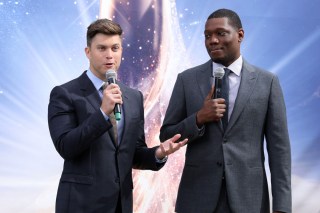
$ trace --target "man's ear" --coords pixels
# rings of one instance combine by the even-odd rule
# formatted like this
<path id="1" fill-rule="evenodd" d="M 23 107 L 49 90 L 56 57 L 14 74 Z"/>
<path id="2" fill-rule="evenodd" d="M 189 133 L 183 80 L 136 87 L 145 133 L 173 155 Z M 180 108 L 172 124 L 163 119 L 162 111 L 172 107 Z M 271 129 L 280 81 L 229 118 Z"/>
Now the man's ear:
<path id="1" fill-rule="evenodd" d="M 86 55 L 89 60 L 90 57 L 90 48 L 89 47 L 85 47 L 85 49 L 84 50 Z"/>
<path id="2" fill-rule="evenodd" d="M 242 41 L 244 37 L 244 32 L 243 28 L 240 28 L 238 31 L 238 35 L 239 37 L 238 42 L 242 42 Z"/>

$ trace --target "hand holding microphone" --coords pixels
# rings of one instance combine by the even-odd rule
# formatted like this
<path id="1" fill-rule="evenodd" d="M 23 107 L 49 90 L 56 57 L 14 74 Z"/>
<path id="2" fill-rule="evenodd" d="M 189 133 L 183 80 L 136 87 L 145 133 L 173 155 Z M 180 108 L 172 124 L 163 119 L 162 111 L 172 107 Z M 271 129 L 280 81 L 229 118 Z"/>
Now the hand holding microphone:
<path id="1" fill-rule="evenodd" d="M 214 99 L 221 98 L 222 96 L 221 92 L 222 84 L 222 79 L 225 74 L 225 70 L 221 67 L 218 67 L 218 68 L 214 70 L 215 87 L 214 93 L 212 97 Z"/>
<path id="2" fill-rule="evenodd" d="M 122 94 L 120 88 L 116 83 L 117 75 L 115 71 L 113 70 L 108 70 L 106 73 L 106 81 L 107 81 L 104 87 L 104 89 L 102 103 L 101 109 L 107 114 L 110 115 L 113 110 L 116 120 L 120 120 L 121 118 L 121 108 L 120 104 L 122 104 Z"/>
<path id="3" fill-rule="evenodd" d="M 209 93 L 204 101 L 202 108 L 197 112 L 197 117 L 196 115 L 197 123 L 198 127 L 200 127 L 206 123 L 214 121 L 218 121 L 222 118 L 226 108 L 225 101 L 225 100 L 221 98 L 221 93 L 222 79 L 225 73 L 224 69 L 220 67 L 215 70 L 214 69 L 215 81 L 215 85 L 209 92 Z"/>

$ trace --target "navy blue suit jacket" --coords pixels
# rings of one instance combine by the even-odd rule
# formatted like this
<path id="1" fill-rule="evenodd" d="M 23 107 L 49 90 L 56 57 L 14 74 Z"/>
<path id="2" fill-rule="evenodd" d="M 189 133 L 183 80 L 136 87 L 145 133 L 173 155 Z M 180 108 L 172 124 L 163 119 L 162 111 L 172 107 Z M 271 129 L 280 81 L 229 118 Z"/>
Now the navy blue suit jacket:
<path id="1" fill-rule="evenodd" d="M 132 168 L 158 170 L 164 165 L 158 164 L 155 159 L 155 149 L 158 147 L 148 148 L 145 142 L 144 127 L 144 120 L 143 97 L 141 92 L 127 87 L 119 82 L 123 97 L 124 125 L 123 133 L 120 145 L 115 145 L 111 136 L 112 124 L 104 118 L 100 110 L 101 102 L 98 92 L 92 83 L 84 72 L 81 76 L 69 82 L 54 88 L 51 93 L 48 109 L 48 120 L 50 133 L 56 149 L 64 160 L 64 166 L 58 189 L 56 204 L 56 212 L 71 212 L 84 213 L 95 212 L 114 213 L 119 196 L 121 196 L 122 212 L 132 212 L 133 201 L 132 196 L 133 185 L 132 178 Z"/>

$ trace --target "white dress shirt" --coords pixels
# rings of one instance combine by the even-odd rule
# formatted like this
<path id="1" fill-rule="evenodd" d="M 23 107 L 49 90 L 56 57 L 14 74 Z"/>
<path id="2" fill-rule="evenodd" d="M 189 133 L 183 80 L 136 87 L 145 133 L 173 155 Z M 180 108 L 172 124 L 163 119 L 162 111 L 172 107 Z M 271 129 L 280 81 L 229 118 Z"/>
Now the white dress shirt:
<path id="1" fill-rule="evenodd" d="M 228 120 L 229 120 L 233 110 L 238 92 L 241 80 L 241 72 L 243 61 L 243 59 L 241 55 L 240 56 L 240 57 L 230 65 L 227 68 L 232 71 L 229 75 L 229 96 L 228 115 Z M 219 67 L 226 68 L 223 65 L 216 63 L 213 62 L 212 69 L 213 75 L 211 76 L 214 76 L 214 70 Z M 214 80 L 213 83 L 214 85 Z"/>

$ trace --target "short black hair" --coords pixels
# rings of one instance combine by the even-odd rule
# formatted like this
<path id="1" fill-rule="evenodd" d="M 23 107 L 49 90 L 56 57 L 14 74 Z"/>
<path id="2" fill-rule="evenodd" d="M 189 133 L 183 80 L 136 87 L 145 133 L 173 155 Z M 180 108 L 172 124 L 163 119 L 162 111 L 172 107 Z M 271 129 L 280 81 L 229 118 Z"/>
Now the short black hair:
<path id="1" fill-rule="evenodd" d="M 227 9 L 218 9 L 209 15 L 207 19 L 208 20 L 212 18 L 228 18 L 229 22 L 230 25 L 237 29 L 238 29 L 242 28 L 242 24 L 240 18 L 237 13 L 231 10 Z"/>

